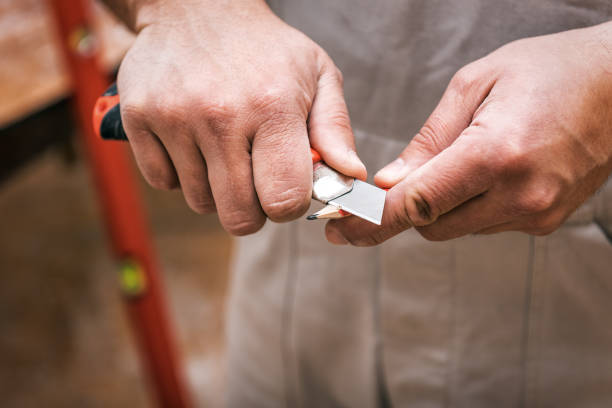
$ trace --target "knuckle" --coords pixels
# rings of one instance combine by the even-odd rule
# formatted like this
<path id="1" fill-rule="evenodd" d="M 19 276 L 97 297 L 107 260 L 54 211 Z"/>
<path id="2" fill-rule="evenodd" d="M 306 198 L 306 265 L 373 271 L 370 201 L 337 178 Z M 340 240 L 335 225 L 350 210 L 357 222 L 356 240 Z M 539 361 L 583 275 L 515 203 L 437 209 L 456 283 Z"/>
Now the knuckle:
<path id="1" fill-rule="evenodd" d="M 284 98 L 283 92 L 276 88 L 270 88 L 259 94 L 259 95 L 253 99 L 252 105 L 254 106 L 254 112 L 264 117 L 275 115 L 279 111 L 281 106 L 283 105 L 282 102 Z"/>
<path id="2" fill-rule="evenodd" d="M 153 123 L 162 124 L 165 129 L 165 127 L 180 128 L 184 127 L 185 117 L 188 113 L 175 101 L 168 101 L 166 104 L 159 101 L 149 103 L 145 106 L 142 107 L 143 114 Z"/>
<path id="3" fill-rule="evenodd" d="M 192 90 L 181 92 L 176 92 L 162 99 L 156 98 L 151 104 L 152 113 L 169 125 L 183 127 L 187 124 L 199 126 L 201 123 L 213 134 L 224 134 L 227 130 L 236 119 L 238 110 L 237 104 L 230 95 L 225 95 L 221 96 L 218 92 L 209 91 L 201 89 L 192 89 Z"/>
<path id="4" fill-rule="evenodd" d="M 288 86 L 284 84 L 280 83 L 275 85 L 271 86 L 264 87 L 262 91 L 259 92 L 258 100 L 260 105 L 268 107 L 276 108 L 279 106 L 283 105 L 287 98 L 287 92 Z"/>
<path id="5" fill-rule="evenodd" d="M 310 192 L 300 187 L 297 187 L 287 190 L 283 193 L 274 195 L 272 200 L 263 200 L 261 204 L 267 216 L 274 221 L 278 221 L 280 222 L 294 219 L 300 216 L 306 212 L 310 203 Z"/>
<path id="6" fill-rule="evenodd" d="M 296 121 L 293 116 L 297 114 L 291 110 L 294 104 L 285 91 L 279 88 L 272 88 L 267 90 L 263 93 L 259 93 L 256 97 L 251 98 L 248 104 L 249 116 L 246 121 L 247 122 L 254 125 L 258 128 L 271 128 L 275 129 L 286 126 L 288 122 Z"/>
<path id="7" fill-rule="evenodd" d="M 216 134 L 226 134 L 232 128 L 238 116 L 238 109 L 234 103 L 220 99 L 214 99 L 201 104 L 198 114 L 203 119 L 211 133 Z"/>
<path id="8" fill-rule="evenodd" d="M 397 217 L 399 223 L 407 224 L 408 223 L 415 226 L 424 226 L 430 224 L 436 220 L 439 215 L 439 211 L 433 204 L 418 188 L 405 193 L 404 196 L 403 211 L 398 214 Z"/>
<path id="9" fill-rule="evenodd" d="M 390 212 L 391 216 L 391 224 L 396 228 L 408 228 L 412 226 L 413 222 L 409 213 L 407 203 L 402 203 L 397 211 Z"/>
<path id="10" fill-rule="evenodd" d="M 457 71 L 450 81 L 449 88 L 456 92 L 456 93 L 460 95 L 464 95 L 468 93 L 472 88 L 476 82 L 477 76 L 473 72 L 473 67 L 470 63 Z"/>
<path id="11" fill-rule="evenodd" d="M 131 101 L 121 101 L 121 111 L 122 119 L 127 122 L 137 122 L 135 123 L 144 122 L 147 118 L 145 104 L 137 101 Z"/>
<path id="12" fill-rule="evenodd" d="M 296 127 L 296 121 L 284 114 L 280 113 L 276 113 L 269 116 L 258 125 L 256 132 L 256 137 L 258 138 L 260 145 L 276 153 L 279 153 L 283 151 L 283 145 L 281 141 L 284 137 L 289 137 Z M 284 170 L 282 174 L 285 174 Z"/>
<path id="13" fill-rule="evenodd" d="M 189 111 L 185 109 L 188 103 L 185 101 L 186 95 L 180 92 L 176 92 L 168 95 L 164 95 L 164 98 L 161 98 L 157 95 L 151 94 L 147 97 L 146 102 L 143 108 L 147 113 L 150 116 L 154 119 L 162 120 L 171 124 L 174 124 L 179 122 L 184 122 L 184 117 Z"/>
<path id="14" fill-rule="evenodd" d="M 519 175 L 524 174 L 528 171 L 528 167 L 526 157 L 526 153 L 522 147 L 517 143 L 512 142 L 513 138 L 510 138 L 501 145 L 496 147 L 496 154 L 491 155 L 491 161 L 492 169 L 496 170 L 504 175 Z M 511 132 L 506 132 L 506 134 L 511 134 Z"/>
<path id="15" fill-rule="evenodd" d="M 557 196 L 551 188 L 540 187 L 532 190 L 522 195 L 519 199 L 516 205 L 518 214 L 522 215 L 539 214 L 543 213 L 551 209 L 557 203 Z"/>

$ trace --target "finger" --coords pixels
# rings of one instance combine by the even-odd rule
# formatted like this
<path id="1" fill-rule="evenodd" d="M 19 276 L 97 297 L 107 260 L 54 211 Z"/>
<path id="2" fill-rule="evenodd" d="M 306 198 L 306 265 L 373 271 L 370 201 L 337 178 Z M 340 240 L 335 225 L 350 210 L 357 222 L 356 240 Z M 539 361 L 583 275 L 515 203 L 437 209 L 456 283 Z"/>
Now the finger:
<path id="1" fill-rule="evenodd" d="M 124 128 L 137 164 L 146 181 L 154 188 L 166 190 L 177 188 L 179 184 L 178 178 L 168 153 L 158 138 L 150 131 L 134 124 L 130 119 L 123 120 Z"/>
<path id="2" fill-rule="evenodd" d="M 475 197 L 449 212 L 441 216 L 433 223 L 423 227 L 416 228 L 423 237 L 431 241 L 442 241 L 460 237 L 465 235 L 477 233 L 483 230 L 491 228 L 499 228 L 500 224 L 505 224 L 512 217 L 504 215 L 503 201 L 489 193 Z"/>
<path id="3" fill-rule="evenodd" d="M 379 186 L 388 188 L 396 184 L 410 173 L 452 144 L 456 139 L 471 123 L 475 113 L 490 91 L 496 79 L 487 72 L 488 67 L 478 61 L 461 69 L 452 79 L 438 104 L 419 132 L 411 141 L 397 159 L 379 171 L 375 176 L 375 181 Z"/>
<path id="4" fill-rule="evenodd" d="M 252 154 L 254 183 L 261 206 L 266 215 L 273 221 L 281 222 L 294 219 L 304 214 L 310 205 L 312 184 L 312 163 L 305 121 L 279 115 L 259 126 L 253 141 Z"/>
<path id="5" fill-rule="evenodd" d="M 404 207 L 401 216 L 408 217 L 414 226 L 424 226 L 433 223 L 442 215 L 454 209 L 470 199 L 487 191 L 494 183 L 495 173 L 491 167 L 495 164 L 488 158 L 496 152 L 490 152 L 486 149 L 493 149 L 492 145 L 480 143 L 481 137 L 470 134 L 479 132 L 469 127 L 456 142 L 413 172 L 398 184 L 404 193 Z"/>
<path id="6" fill-rule="evenodd" d="M 366 168 L 358 157 L 355 151 L 354 137 L 351 126 L 348 112 L 343 94 L 341 73 L 330 61 L 324 66 L 318 82 L 317 90 L 308 121 L 308 131 L 312 147 L 319 152 L 326 163 L 333 168 L 344 174 L 364 180 L 367 175 Z"/>
<path id="7" fill-rule="evenodd" d="M 338 232 L 350 243 L 357 245 L 373 245 L 381 242 L 411 226 L 424 226 L 433 223 L 439 216 L 448 212 L 470 199 L 487 191 L 493 181 L 492 172 L 488 171 L 486 157 L 470 143 L 471 137 L 465 136 L 462 142 L 454 144 L 417 169 L 402 181 L 388 191 L 381 228 L 365 223 L 359 224 L 354 220 L 339 220 L 329 223 L 330 226 L 339 226 Z"/>
<path id="8" fill-rule="evenodd" d="M 410 220 L 406 217 L 397 216 L 402 213 L 404 205 L 403 201 L 404 193 L 398 185 L 387 192 L 384 211 L 380 226 L 364 220 L 355 216 L 331 220 L 326 224 L 325 233 L 329 242 L 340 245 L 349 243 L 355 246 L 371 246 L 379 244 L 399 233 L 411 227 Z"/>
<path id="9" fill-rule="evenodd" d="M 215 212 L 215 205 L 208 179 L 208 175 L 206 163 L 199 149 L 196 145 L 191 137 L 177 137 L 175 134 L 173 141 L 165 144 L 173 162 L 180 181 L 181 189 L 187 203 L 192 210 L 200 214 Z"/>
<path id="10" fill-rule="evenodd" d="M 249 143 L 247 139 L 241 136 L 237 132 L 232 135 L 228 135 L 220 137 L 201 137 L 197 139 L 203 141 L 200 146 L 201 150 L 204 154 L 208 168 L 208 177 L 220 222 L 227 231 L 234 235 L 244 235 L 256 232 L 265 224 L 265 216 L 260 206 L 254 185 Z"/>
<path id="11" fill-rule="evenodd" d="M 412 226 L 424 226 L 434 223 L 438 218 L 467 201 L 487 191 L 493 183 L 493 172 L 489 170 L 488 155 L 483 153 L 481 148 L 475 148 L 471 137 L 464 132 L 459 142 L 452 145 L 415 171 L 388 191 L 381 227 L 354 218 L 335 220 L 328 222 L 327 236 L 331 243 L 340 242 L 339 235 L 352 245 L 363 246 L 376 245 L 404 230 Z"/>

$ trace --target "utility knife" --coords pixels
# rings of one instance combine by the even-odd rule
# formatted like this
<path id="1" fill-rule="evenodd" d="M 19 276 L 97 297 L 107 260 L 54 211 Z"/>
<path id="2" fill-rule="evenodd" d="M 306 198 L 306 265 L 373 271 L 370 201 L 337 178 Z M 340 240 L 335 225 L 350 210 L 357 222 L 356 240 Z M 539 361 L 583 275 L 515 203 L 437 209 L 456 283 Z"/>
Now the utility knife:
<path id="1" fill-rule="evenodd" d="M 323 162 L 319 153 L 311 148 L 311 153 L 313 164 L 313 189 L 312 198 L 336 208 L 341 216 L 351 214 L 376 224 L 380 225 L 385 203 L 386 191 L 368 183 L 343 175 Z M 123 128 L 120 113 L 120 102 L 116 84 L 112 84 L 96 102 L 93 113 L 93 122 L 96 134 L 100 137 L 107 140 L 121 140 L 128 141 Z M 313 215 L 308 218 L 313 219 Z"/>

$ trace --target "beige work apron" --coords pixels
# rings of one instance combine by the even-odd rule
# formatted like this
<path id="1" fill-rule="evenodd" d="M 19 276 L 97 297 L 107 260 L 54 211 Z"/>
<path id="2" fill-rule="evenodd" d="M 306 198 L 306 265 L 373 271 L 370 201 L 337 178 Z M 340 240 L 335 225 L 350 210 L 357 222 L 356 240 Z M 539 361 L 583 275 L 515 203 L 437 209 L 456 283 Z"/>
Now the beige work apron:
<path id="1" fill-rule="evenodd" d="M 612 407 L 612 226 L 612 182 L 586 204 L 560 229 L 549 236 L 536 238 L 520 233 L 467 237 L 443 243 L 430 243 L 411 230 L 375 248 L 333 247 L 324 240 L 322 223 L 301 220 L 281 225 L 269 222 L 260 233 L 238 240 L 228 314 L 228 401 L 230 407 L 371 407 L 392 405 L 398 407 Z M 270 2 L 281 17 L 323 45 L 344 73 L 346 93 L 360 153 L 371 174 L 396 157 L 431 112 L 456 69 L 515 39 L 597 24 L 612 18 L 612 0 L 380 0 L 279 0 Z"/>

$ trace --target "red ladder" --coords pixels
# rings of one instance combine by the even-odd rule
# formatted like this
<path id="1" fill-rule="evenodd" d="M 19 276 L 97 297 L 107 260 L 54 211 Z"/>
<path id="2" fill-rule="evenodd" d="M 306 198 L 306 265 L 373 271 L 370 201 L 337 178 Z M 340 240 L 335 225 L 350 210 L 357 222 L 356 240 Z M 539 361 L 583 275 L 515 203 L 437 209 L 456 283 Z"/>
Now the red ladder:
<path id="1" fill-rule="evenodd" d="M 106 74 L 99 66 L 96 52 L 95 37 L 91 30 L 90 2 L 86 0 L 47 0 L 54 14 L 59 35 L 59 41 L 72 82 L 76 110 L 89 164 L 101 204 L 104 219 L 114 254 L 119 260 L 125 303 L 144 369 L 154 390 L 159 407 L 190 407 L 190 401 L 175 346 L 175 341 L 169 320 L 163 288 L 160 281 L 160 269 L 153 248 L 138 187 L 127 146 L 120 142 L 104 142 L 96 137 L 92 123 L 92 111 L 97 98 L 103 93 L 109 84 Z"/>

